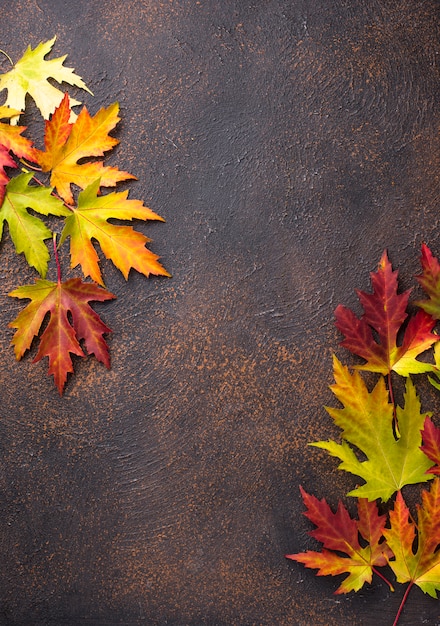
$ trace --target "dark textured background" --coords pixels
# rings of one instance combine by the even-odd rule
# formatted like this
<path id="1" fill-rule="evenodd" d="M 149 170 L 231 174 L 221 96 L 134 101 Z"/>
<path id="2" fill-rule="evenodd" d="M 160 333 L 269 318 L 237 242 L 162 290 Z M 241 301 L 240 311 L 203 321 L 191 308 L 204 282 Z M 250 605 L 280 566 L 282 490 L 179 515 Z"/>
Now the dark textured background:
<path id="1" fill-rule="evenodd" d="M 354 287 L 369 288 L 368 272 L 375 269 L 384 247 L 401 273 L 402 287 L 412 284 L 423 239 L 440 255 L 439 218 L 440 11 L 437 0 L 376 0 L 18 0 L 1 3 L 1 47 L 16 61 L 28 45 L 59 36 L 51 57 L 68 54 L 67 65 L 75 68 L 96 95 L 80 94 L 92 113 L 118 99 L 121 105 L 120 145 L 107 161 L 138 175 L 129 192 L 166 218 L 166 224 L 139 225 L 174 278 L 149 280 L 132 273 L 128 283 L 105 263 L 105 280 L 118 299 L 99 309 L 111 329 L 111 372 L 90 358 L 80 361 L 61 400 L 43 362 L 32 366 L 32 354 L 17 364 L 9 345 L 13 332 L 6 327 L 22 306 L 5 294 L 34 276 L 6 239 L 1 244 L 0 374 L 2 387 L 0 417 L 0 623 L 6 625 L 146 624 L 199 625 L 391 625 L 404 589 L 391 595 L 378 579 L 359 593 L 340 597 L 332 595 L 338 583 L 284 559 L 284 554 L 314 547 L 298 490 L 299 485 L 334 504 L 353 485 L 350 478 L 337 472 L 335 462 L 306 443 L 337 435 L 321 405 L 331 403 L 331 353 L 339 338 L 332 321 L 336 304 L 355 305 Z M 414 588 L 400 625 L 440 624 L 440 605 Z M 42 129 L 33 113 L 27 121 Z"/>

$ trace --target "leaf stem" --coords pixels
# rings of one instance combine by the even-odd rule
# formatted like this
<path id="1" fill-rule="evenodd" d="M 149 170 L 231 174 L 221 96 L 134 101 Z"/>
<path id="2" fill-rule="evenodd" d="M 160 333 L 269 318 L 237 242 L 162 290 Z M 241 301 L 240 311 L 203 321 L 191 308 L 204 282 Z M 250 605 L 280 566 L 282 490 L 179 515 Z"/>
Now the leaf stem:
<path id="1" fill-rule="evenodd" d="M 393 626 L 396 626 L 397 624 L 403 609 L 407 599 L 410 591 L 414 583 L 412 580 L 408 585 L 404 595 L 401 602 L 393 624 Z"/>
<path id="2" fill-rule="evenodd" d="M 2 53 L 9 61 L 12 66 L 14 66 L 14 64 L 11 58 L 4 50 L 0 49 L 0 53 Z"/>
<path id="3" fill-rule="evenodd" d="M 393 409 L 393 429 L 395 437 L 397 438 L 399 434 L 396 409 L 394 394 L 392 381 L 392 377 L 391 370 L 389 370 L 388 375 L 388 387 L 389 391 L 390 401 L 392 403 Z"/>
<path id="4" fill-rule="evenodd" d="M 393 586 L 389 580 L 376 568 L 374 567 L 372 567 L 372 571 L 376 574 L 387 584 L 390 589 L 390 591 L 394 592 L 395 590 Z"/>
<path id="5" fill-rule="evenodd" d="M 53 243 L 54 253 L 57 269 L 57 278 L 59 285 L 61 282 L 61 268 L 57 249 L 56 238 L 57 236 L 55 232 L 53 234 Z"/>
<path id="6" fill-rule="evenodd" d="M 34 171 L 42 172 L 42 169 L 39 167 L 29 164 L 23 157 L 19 159 L 20 163 L 22 163 L 25 167 L 30 169 Z"/>
<path id="7" fill-rule="evenodd" d="M 55 198 L 62 202 L 65 207 L 71 211 L 73 211 L 73 210 L 72 206 L 67 203 L 64 199 L 55 192 L 54 192 L 52 187 L 51 195 Z M 32 180 L 38 184 L 43 187 L 47 186 L 35 176 L 34 177 L 33 175 Z M 37 171 L 43 171 L 36 168 L 31 168 Z"/>

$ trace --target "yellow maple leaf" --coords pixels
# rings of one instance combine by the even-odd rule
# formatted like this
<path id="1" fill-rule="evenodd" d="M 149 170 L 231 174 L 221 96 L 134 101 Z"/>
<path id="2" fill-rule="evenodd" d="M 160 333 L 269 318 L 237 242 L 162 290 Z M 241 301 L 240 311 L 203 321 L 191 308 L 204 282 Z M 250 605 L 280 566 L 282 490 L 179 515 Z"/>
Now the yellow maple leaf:
<path id="1" fill-rule="evenodd" d="M 49 60 L 44 58 L 51 50 L 57 37 L 50 40 L 39 44 L 33 51 L 29 45 L 22 57 L 9 72 L 0 75 L 0 91 L 7 88 L 8 94 L 5 105 L 22 112 L 25 107 L 26 93 L 32 97 L 40 111 L 44 119 L 48 119 L 63 98 L 63 92 L 47 81 L 49 77 L 60 83 L 67 83 L 92 93 L 79 76 L 75 74 L 72 68 L 65 67 L 63 63 L 68 55 Z M 11 118 L 12 125 L 18 124 L 19 114 Z M 71 106 L 79 104 L 81 102 L 71 99 Z"/>

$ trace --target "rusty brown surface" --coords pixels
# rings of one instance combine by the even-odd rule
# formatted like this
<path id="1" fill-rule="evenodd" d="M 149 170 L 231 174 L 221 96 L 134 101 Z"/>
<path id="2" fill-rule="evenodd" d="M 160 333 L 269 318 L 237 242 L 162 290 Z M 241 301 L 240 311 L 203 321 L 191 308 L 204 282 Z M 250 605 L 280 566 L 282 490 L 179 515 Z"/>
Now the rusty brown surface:
<path id="1" fill-rule="evenodd" d="M 402 593 L 390 594 L 378 580 L 358 594 L 335 598 L 336 581 L 318 577 L 282 555 L 314 547 L 299 495 L 298 484 L 335 504 L 352 484 L 331 459 L 307 447 L 308 442 L 335 434 L 321 405 L 330 403 L 331 352 L 338 344 L 332 314 L 337 303 L 355 304 L 354 287 L 365 288 L 384 248 L 401 271 L 403 285 L 412 284 L 422 240 L 439 255 L 439 109 L 440 17 L 438 1 L 235 0 L 102 0 L 19 0 L 2 4 L 2 48 L 17 60 L 26 47 L 58 35 L 54 56 L 65 55 L 96 95 L 84 98 L 91 113 L 117 99 L 121 103 L 120 146 L 110 160 L 139 177 L 129 191 L 167 219 L 165 224 L 140 225 L 173 278 L 148 280 L 133 273 L 127 283 L 105 264 L 105 280 L 118 299 L 99 310 L 111 329 L 111 372 L 90 359 L 78 363 L 60 399 L 43 363 L 32 365 L 32 355 L 15 363 L 7 327 L 21 306 L 5 294 L 33 277 L 6 238 L 1 244 L 0 372 L 2 387 L 0 422 L 0 624 L 110 624 L 363 626 L 392 623 Z M 439 624 L 437 602 L 413 589 L 400 625 Z"/>

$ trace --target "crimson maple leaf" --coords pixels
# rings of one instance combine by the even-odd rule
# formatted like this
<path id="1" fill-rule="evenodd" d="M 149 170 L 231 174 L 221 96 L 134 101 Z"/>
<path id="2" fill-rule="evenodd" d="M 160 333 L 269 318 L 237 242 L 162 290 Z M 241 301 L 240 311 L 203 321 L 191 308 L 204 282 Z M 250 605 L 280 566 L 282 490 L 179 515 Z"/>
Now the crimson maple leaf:
<path id="1" fill-rule="evenodd" d="M 433 256 L 431 250 L 423 243 L 421 258 L 422 273 L 416 277 L 419 283 L 429 297 L 426 299 L 417 301 L 414 303 L 437 320 L 440 320 L 440 264 L 437 258 Z M 440 344 L 438 341 L 434 347 L 434 356 L 436 367 L 432 369 L 436 378 L 429 376 L 428 378 L 433 386 L 440 390 L 440 383 L 438 379 L 440 379 Z"/>
<path id="2" fill-rule="evenodd" d="M 382 256 L 376 273 L 370 273 L 373 290 L 371 294 L 359 290 L 355 291 L 365 312 L 359 320 L 350 309 L 340 305 L 335 309 L 336 326 L 346 336 L 341 345 L 366 360 L 366 364 L 357 366 L 357 369 L 366 370 L 388 375 L 392 370 L 403 376 L 407 376 L 412 373 L 421 373 L 436 370 L 434 365 L 418 361 L 417 357 L 438 341 L 438 336 L 431 332 L 436 322 L 431 315 L 422 310 L 409 320 L 401 344 L 397 346 L 397 337 L 407 317 L 406 310 L 409 298 L 410 289 L 398 295 L 398 272 L 393 270 L 385 250 Z"/>
<path id="3" fill-rule="evenodd" d="M 45 356 L 49 357 L 49 373 L 54 376 L 55 383 L 61 395 L 69 372 L 73 372 L 71 354 L 83 357 L 85 356 L 80 344 L 82 339 L 88 353 L 93 355 L 108 368 L 110 367 L 110 358 L 104 334 L 111 332 L 98 315 L 89 305 L 89 301 L 105 301 L 116 297 L 103 288 L 93 283 L 84 282 L 77 277 L 63 282 L 54 282 L 38 278 L 35 284 L 20 287 L 9 293 L 11 297 L 31 299 L 31 301 L 8 326 L 17 329 L 12 341 L 16 357 L 19 361 L 39 333 L 44 319 L 49 314 L 49 320 L 46 328 L 41 336 L 39 348 L 34 363 Z"/>
<path id="4" fill-rule="evenodd" d="M 379 515 L 376 503 L 362 498 L 358 498 L 358 520 L 352 519 L 343 504 L 339 501 L 338 510 L 334 514 L 325 499 L 319 500 L 300 487 L 303 500 L 307 508 L 305 515 L 318 527 L 309 533 L 314 538 L 323 543 L 324 549 L 320 552 L 315 551 L 286 555 L 287 558 L 300 562 L 310 568 L 318 569 L 317 575 L 336 575 L 345 573 L 349 574 L 334 593 L 343 594 L 352 591 L 358 591 L 366 582 L 371 583 L 373 571 L 386 581 L 391 588 L 390 583 L 377 571 L 375 567 L 385 566 L 392 554 L 383 537 L 386 520 L 386 515 Z M 367 545 L 361 546 L 359 538 L 361 536 Z"/>
<path id="5" fill-rule="evenodd" d="M 9 181 L 9 177 L 8 177 L 4 168 L 7 167 L 16 167 L 16 164 L 6 148 L 2 145 L 0 145 L 0 207 L 2 204 L 5 196 L 6 190 L 6 186 Z"/>
<path id="6" fill-rule="evenodd" d="M 434 424 L 428 415 L 425 420 L 422 435 L 422 439 L 423 443 L 421 449 L 428 458 L 433 462 L 433 466 L 426 471 L 428 473 L 440 476 L 440 428 Z"/>
<path id="7" fill-rule="evenodd" d="M 437 258 L 433 256 L 432 252 L 426 244 L 422 244 L 422 249 L 421 258 L 422 274 L 415 276 L 419 283 L 430 298 L 416 301 L 415 304 L 436 319 L 440 319 L 440 264 Z"/>

